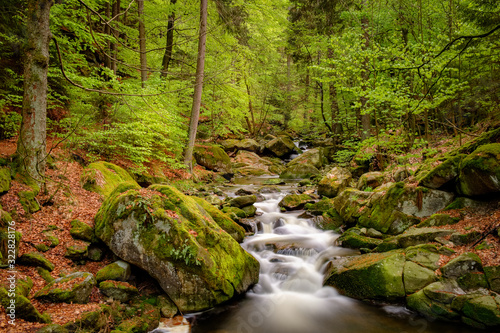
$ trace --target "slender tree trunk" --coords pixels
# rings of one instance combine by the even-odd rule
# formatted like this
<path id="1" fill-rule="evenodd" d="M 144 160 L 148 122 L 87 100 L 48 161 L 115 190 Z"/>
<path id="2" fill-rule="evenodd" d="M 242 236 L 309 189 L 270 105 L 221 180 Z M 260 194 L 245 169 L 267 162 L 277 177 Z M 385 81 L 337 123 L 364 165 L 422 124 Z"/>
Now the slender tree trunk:
<path id="1" fill-rule="evenodd" d="M 166 79 L 168 72 L 169 66 L 172 59 L 173 51 L 173 46 L 174 30 L 176 14 L 175 15 L 175 8 L 169 16 L 167 28 L 166 41 L 166 47 L 164 56 L 162 62 L 162 70 L 161 77 Z M 171 0 L 171 4 L 174 5 L 176 4 L 177 0 Z"/>
<path id="2" fill-rule="evenodd" d="M 139 40 L 140 56 L 141 78 L 141 85 L 144 89 L 148 73 L 147 68 L 147 64 L 146 41 L 146 35 L 145 28 L 143 10 L 144 12 L 144 0 L 137 0 L 138 2 L 139 29 Z"/>
<path id="3" fill-rule="evenodd" d="M 247 117 L 247 119 L 250 135 L 254 136 L 255 126 L 255 119 L 253 107 L 252 102 L 252 98 L 250 88 L 246 78 L 245 76 L 245 82 L 248 98 L 248 106 L 251 118 L 251 124 L 248 119 Z"/>
<path id="4" fill-rule="evenodd" d="M 106 3 L 105 12 L 105 17 L 109 20 L 111 13 L 111 6 L 109 2 Z M 112 62 L 110 57 L 105 55 L 102 55 L 105 57 L 104 62 L 106 67 L 112 69 Z M 104 24 L 104 34 L 109 35 L 111 34 L 111 30 L 108 24 Z M 112 53 L 110 52 L 111 48 L 111 43 L 108 39 L 107 43 L 106 54 L 111 55 Z"/>
<path id="5" fill-rule="evenodd" d="M 112 60 L 111 58 L 111 70 L 112 68 L 114 74 L 116 75 L 117 71 L 117 64 L 116 60 L 118 56 L 118 52 L 117 45 L 116 43 L 111 43 L 111 54 L 113 58 Z M 112 17 L 114 17 L 119 14 L 121 6 L 120 0 L 115 0 L 117 1 L 113 4 L 112 13 Z M 114 37 L 117 39 L 119 38 L 119 34 L 117 29 L 116 28 L 113 32 Z"/>
<path id="6" fill-rule="evenodd" d="M 189 140 L 187 149 L 186 149 L 184 161 L 189 168 L 191 173 L 193 173 L 193 167 L 192 160 L 197 131 L 202 95 L 204 75 L 205 55 L 206 38 L 207 28 L 207 17 L 208 13 L 207 6 L 207 0 L 201 0 L 200 9 L 200 26 L 199 35 L 198 56 L 194 92 L 191 116 L 189 130 Z"/>
<path id="7" fill-rule="evenodd" d="M 370 114 L 367 112 L 363 112 L 366 107 L 367 101 L 368 101 L 366 97 L 362 96 L 361 99 L 361 108 L 360 112 L 361 124 L 361 140 L 369 139 L 371 127 L 370 124 Z M 363 34 L 364 42 L 363 49 L 366 50 L 370 47 L 370 38 L 368 30 L 368 26 L 369 22 L 367 17 L 363 16 L 361 22 L 363 30 Z M 368 65 L 368 58 L 365 58 L 363 65 L 362 81 L 363 79 L 362 88 L 365 92 L 367 88 L 367 83 L 369 78 Z"/>
<path id="8" fill-rule="evenodd" d="M 286 105 L 284 113 L 284 129 L 288 129 L 288 124 L 291 119 L 291 111 L 292 107 L 291 96 L 291 65 L 292 59 L 291 54 L 287 53 L 287 77 L 286 98 Z"/>
<path id="9" fill-rule="evenodd" d="M 47 78 L 49 62 L 49 46 L 52 36 L 49 25 L 49 18 L 52 0 L 28 0 L 27 5 L 27 45 L 25 50 L 24 73 L 24 88 L 21 129 L 16 153 L 22 173 L 29 177 L 28 182 L 33 180 L 40 185 L 44 180 L 46 157 L 46 120 L 47 98 Z"/>

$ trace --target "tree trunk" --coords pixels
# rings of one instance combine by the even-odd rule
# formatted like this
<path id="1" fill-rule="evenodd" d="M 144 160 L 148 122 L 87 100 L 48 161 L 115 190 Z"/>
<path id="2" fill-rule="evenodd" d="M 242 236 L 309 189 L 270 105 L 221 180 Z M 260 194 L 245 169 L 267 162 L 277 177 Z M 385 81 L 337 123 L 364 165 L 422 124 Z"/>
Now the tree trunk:
<path id="1" fill-rule="evenodd" d="M 292 59 L 291 54 L 287 53 L 287 76 L 286 97 L 286 104 L 285 109 L 283 114 L 284 118 L 284 127 L 285 131 L 288 127 L 288 124 L 291 119 L 291 111 L 292 107 L 291 96 L 291 65 Z"/>
<path id="2" fill-rule="evenodd" d="M 111 54 L 113 58 L 112 60 L 111 58 L 111 70 L 112 68 L 114 74 L 116 75 L 117 71 L 117 64 L 116 60 L 118 56 L 118 52 L 117 45 L 115 42 L 111 43 Z M 121 7 L 120 0 L 115 0 L 117 1 L 113 4 L 112 13 L 112 17 L 114 17 L 118 15 Z M 119 37 L 119 34 L 117 29 L 114 29 L 113 34 L 116 39 L 120 38 Z"/>
<path id="3" fill-rule="evenodd" d="M 251 118 L 251 124 L 248 119 L 247 117 L 248 128 L 249 126 L 249 132 L 251 136 L 254 136 L 255 124 L 254 109 L 253 111 L 252 98 L 250 88 L 246 76 L 245 78 L 245 82 L 248 98 L 248 106 Z"/>
<path id="4" fill-rule="evenodd" d="M 144 9 L 144 0 L 137 0 L 138 2 L 139 29 L 139 40 L 140 56 L 141 78 L 141 85 L 144 89 L 148 73 L 147 68 L 147 64 L 146 41 L 146 37 L 144 19 L 143 11 Z"/>
<path id="5" fill-rule="evenodd" d="M 364 110 L 368 101 L 366 97 L 362 96 L 361 99 L 361 111 L 360 109 L 361 117 L 361 140 L 369 139 L 370 133 L 371 128 L 370 123 L 370 114 Z M 363 40 L 364 38 L 363 50 L 367 50 L 370 45 L 370 38 L 368 30 L 368 26 L 369 22 L 367 17 L 363 16 L 361 20 L 363 31 Z M 367 88 L 369 76 L 368 65 L 368 58 L 365 58 L 363 64 L 362 81 L 363 79 L 362 87 L 364 93 Z"/>
<path id="6" fill-rule="evenodd" d="M 167 28 L 166 43 L 166 47 L 164 56 L 162 62 L 162 70 L 161 77 L 164 78 L 167 76 L 170 62 L 172 60 L 173 42 L 174 35 L 175 17 L 176 17 L 175 12 L 175 8 L 169 16 Z M 174 5 L 176 4 L 177 0 L 171 0 L 171 4 Z"/>
<path id="7" fill-rule="evenodd" d="M 47 77 L 49 61 L 49 46 L 52 36 L 49 25 L 49 15 L 53 0 L 28 0 L 27 5 L 27 45 L 25 50 L 24 73 L 24 88 L 21 129 L 18 141 L 16 154 L 20 163 L 21 172 L 40 185 L 44 180 L 46 157 L 46 128 L 47 94 Z"/>
<path id="8" fill-rule="evenodd" d="M 193 167 L 192 160 L 197 131 L 202 95 L 204 75 L 205 55 L 205 51 L 207 27 L 207 0 L 201 0 L 200 7 L 200 28 L 199 33 L 198 56 L 194 92 L 191 116 L 189 130 L 189 140 L 187 149 L 186 149 L 184 161 L 192 174 L 193 172 Z"/>

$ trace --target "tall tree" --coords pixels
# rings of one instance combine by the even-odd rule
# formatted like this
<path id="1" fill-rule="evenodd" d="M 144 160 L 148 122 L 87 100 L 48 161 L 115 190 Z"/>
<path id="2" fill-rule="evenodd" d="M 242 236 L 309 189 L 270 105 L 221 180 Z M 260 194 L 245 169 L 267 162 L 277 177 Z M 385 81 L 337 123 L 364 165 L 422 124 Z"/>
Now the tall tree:
<path id="1" fill-rule="evenodd" d="M 162 62 L 162 70 L 161 77 L 165 78 L 167 76 L 170 63 L 172 59 L 173 51 L 173 47 L 174 31 L 176 16 L 175 7 L 170 14 L 168 19 L 166 39 L 166 47 Z M 178 0 L 171 0 L 171 4 L 174 6 Z"/>
<path id="2" fill-rule="evenodd" d="M 28 0 L 27 5 L 27 43 L 25 51 L 24 74 L 24 88 L 21 129 L 17 145 L 17 157 L 20 163 L 21 171 L 34 180 L 39 184 L 43 183 L 46 161 L 46 125 L 47 103 L 47 78 L 49 62 L 49 44 L 52 37 L 49 25 L 49 15 L 53 0 Z"/>
<path id="3" fill-rule="evenodd" d="M 139 30 L 139 41 L 140 57 L 141 79 L 141 85 L 144 89 L 148 74 L 147 65 L 146 40 L 146 32 L 144 20 L 144 0 L 138 0 L 138 6 L 139 26 L 138 24 Z"/>
<path id="4" fill-rule="evenodd" d="M 199 118 L 203 87 L 204 76 L 205 56 L 206 39 L 207 29 L 207 17 L 208 15 L 207 0 L 201 0 L 200 7 L 200 24 L 199 33 L 198 54 L 196 74 L 195 84 L 189 131 L 189 140 L 185 155 L 184 162 L 189 167 L 191 174 L 193 171 L 193 167 L 192 162 L 194 146 L 196 138 Z"/>

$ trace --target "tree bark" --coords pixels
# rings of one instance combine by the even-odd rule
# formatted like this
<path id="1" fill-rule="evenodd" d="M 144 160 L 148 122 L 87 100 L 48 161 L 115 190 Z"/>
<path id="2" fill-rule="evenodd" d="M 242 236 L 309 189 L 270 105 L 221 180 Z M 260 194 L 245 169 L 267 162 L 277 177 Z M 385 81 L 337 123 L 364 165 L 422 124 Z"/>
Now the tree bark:
<path id="1" fill-rule="evenodd" d="M 52 36 L 49 25 L 49 18 L 52 0 L 28 0 L 27 5 L 27 45 L 25 50 L 24 73 L 24 89 L 21 128 L 16 153 L 22 173 L 28 177 L 28 181 L 34 180 L 39 186 L 44 180 L 46 157 L 46 124 L 47 102 L 47 77 L 49 62 L 49 46 Z"/>
<path id="2" fill-rule="evenodd" d="M 144 12 L 144 0 L 137 0 L 138 5 L 139 27 L 139 39 L 140 57 L 141 79 L 141 85 L 144 89 L 148 73 L 147 68 L 147 64 L 146 41 L 146 37 L 144 19 L 143 10 Z"/>
<path id="3" fill-rule="evenodd" d="M 169 16 L 167 28 L 166 41 L 166 47 L 164 56 L 162 62 L 162 70 L 161 77 L 166 78 L 168 73 L 169 65 L 172 59 L 173 50 L 173 46 L 174 30 L 176 14 L 175 15 L 175 8 Z M 177 0 L 171 0 L 171 4 L 174 5 L 176 4 Z"/>
<path id="4" fill-rule="evenodd" d="M 369 112 L 363 112 L 366 106 L 368 100 L 365 96 L 361 96 L 361 111 L 360 109 L 361 117 L 361 136 L 360 134 L 361 140 L 369 139 L 371 134 L 370 133 L 371 129 L 370 122 L 371 124 Z M 369 21 L 367 17 L 363 16 L 361 20 L 363 31 L 363 37 L 364 41 L 363 50 L 367 50 L 370 45 L 370 38 L 368 28 Z M 368 58 L 366 58 L 363 63 L 363 67 L 362 80 L 363 80 L 362 87 L 364 93 L 366 91 L 369 77 L 368 66 Z"/>
<path id="5" fill-rule="evenodd" d="M 198 56 L 194 92 L 189 131 L 189 139 L 188 146 L 185 153 L 184 163 L 187 165 L 191 173 L 193 173 L 193 162 L 192 164 L 193 153 L 196 137 L 199 118 L 203 87 L 204 74 L 205 58 L 206 35 L 207 31 L 207 17 L 208 13 L 207 6 L 207 0 L 201 0 L 200 7 L 200 26 L 199 33 Z"/>
<path id="6" fill-rule="evenodd" d="M 111 70 L 112 68 L 114 74 L 116 75 L 117 71 L 117 63 L 115 59 L 117 59 L 118 55 L 118 51 L 117 44 L 113 42 L 112 44 L 111 42 L 111 52 L 113 59 L 111 59 Z M 113 17 L 117 16 L 120 12 L 121 5 L 120 0 L 116 0 L 112 8 L 112 17 Z M 117 39 L 119 38 L 119 34 L 117 29 L 116 28 L 113 32 L 113 36 Z"/>

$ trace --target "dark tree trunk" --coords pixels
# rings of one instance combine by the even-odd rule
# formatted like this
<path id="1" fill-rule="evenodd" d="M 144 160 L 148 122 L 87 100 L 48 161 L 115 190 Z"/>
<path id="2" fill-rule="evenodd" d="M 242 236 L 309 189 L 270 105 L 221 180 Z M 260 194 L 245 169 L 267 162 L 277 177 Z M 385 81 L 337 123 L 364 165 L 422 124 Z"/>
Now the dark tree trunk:
<path id="1" fill-rule="evenodd" d="M 147 64 L 146 41 L 146 36 L 143 11 L 144 9 L 144 0 L 138 0 L 138 4 L 139 26 L 139 40 L 140 56 L 141 78 L 141 82 L 142 88 L 144 88 L 148 73 L 147 68 Z"/>
<path id="2" fill-rule="evenodd" d="M 175 9 L 170 15 L 168 21 L 166 39 L 166 47 L 165 52 L 162 63 L 162 70 L 161 77 L 165 78 L 167 76 L 170 63 L 172 59 L 173 51 L 173 44 L 174 32 L 175 20 L 176 14 L 175 16 Z M 171 4 L 174 5 L 176 4 L 177 0 L 171 0 Z"/>
<path id="3" fill-rule="evenodd" d="M 49 60 L 49 45 L 52 37 L 49 25 L 49 15 L 53 0 L 28 0 L 27 5 L 27 45 L 25 50 L 24 69 L 24 89 L 22 115 L 22 120 L 16 155 L 19 160 L 22 173 L 39 184 L 43 182 L 46 160 L 46 124 L 47 102 L 47 79 Z"/>
<path id="4" fill-rule="evenodd" d="M 199 118 L 202 95 L 204 76 L 205 53 L 207 26 L 207 17 L 208 13 L 207 6 L 207 0 L 201 0 L 200 7 L 200 28 L 199 33 L 198 56 L 196 74 L 194 93 L 189 130 L 189 140 L 187 149 L 186 149 L 184 161 L 189 168 L 191 173 L 193 173 L 193 167 L 192 163 L 193 153 L 196 137 Z"/>

